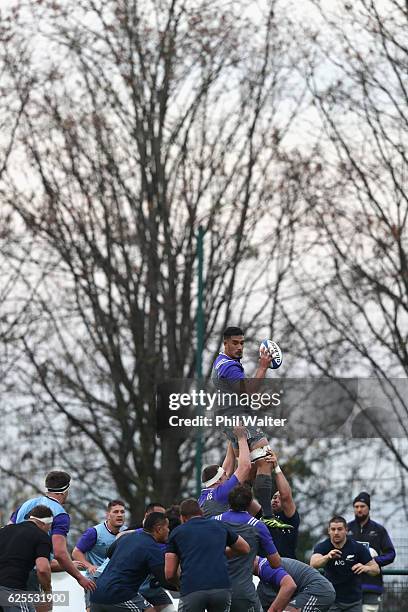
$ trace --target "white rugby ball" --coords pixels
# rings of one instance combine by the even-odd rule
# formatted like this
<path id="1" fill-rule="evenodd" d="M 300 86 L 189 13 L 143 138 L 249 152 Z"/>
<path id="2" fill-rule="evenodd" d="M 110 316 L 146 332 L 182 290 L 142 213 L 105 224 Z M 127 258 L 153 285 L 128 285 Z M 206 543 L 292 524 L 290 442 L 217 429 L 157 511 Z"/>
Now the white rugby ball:
<path id="1" fill-rule="evenodd" d="M 283 361 L 282 352 L 280 348 L 277 343 L 268 339 L 266 339 L 261 342 L 259 351 L 260 357 L 264 352 L 268 352 L 272 358 L 272 362 L 268 367 L 272 369 L 276 369 L 280 367 Z"/>

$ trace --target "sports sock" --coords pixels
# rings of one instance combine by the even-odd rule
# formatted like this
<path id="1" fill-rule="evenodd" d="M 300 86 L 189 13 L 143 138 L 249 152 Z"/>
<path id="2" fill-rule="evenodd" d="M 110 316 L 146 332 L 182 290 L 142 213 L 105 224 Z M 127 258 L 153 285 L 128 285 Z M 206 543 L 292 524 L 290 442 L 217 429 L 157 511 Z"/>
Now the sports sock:
<path id="1" fill-rule="evenodd" d="M 272 479 L 271 475 L 267 474 L 260 474 L 256 476 L 253 488 L 254 492 L 254 495 L 260 504 L 262 509 L 262 513 L 264 517 L 270 517 L 273 515 L 271 506 L 272 488 Z"/>

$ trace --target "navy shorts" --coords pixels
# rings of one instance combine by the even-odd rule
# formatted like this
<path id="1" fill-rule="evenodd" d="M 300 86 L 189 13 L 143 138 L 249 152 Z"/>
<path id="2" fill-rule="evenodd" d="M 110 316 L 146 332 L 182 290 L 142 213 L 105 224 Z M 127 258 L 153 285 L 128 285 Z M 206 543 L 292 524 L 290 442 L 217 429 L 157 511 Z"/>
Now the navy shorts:
<path id="1" fill-rule="evenodd" d="M 91 612 L 142 612 L 146 609 L 151 608 L 150 602 L 145 601 L 143 597 L 139 593 L 135 597 L 130 600 L 115 604 L 105 604 L 95 603 L 91 602 Z"/>
<path id="2" fill-rule="evenodd" d="M 203 612 L 205 609 L 208 612 L 229 612 L 231 601 L 231 591 L 227 589 L 211 589 L 209 590 L 196 591 L 180 597 L 179 607 L 178 608 L 179 612 Z"/>

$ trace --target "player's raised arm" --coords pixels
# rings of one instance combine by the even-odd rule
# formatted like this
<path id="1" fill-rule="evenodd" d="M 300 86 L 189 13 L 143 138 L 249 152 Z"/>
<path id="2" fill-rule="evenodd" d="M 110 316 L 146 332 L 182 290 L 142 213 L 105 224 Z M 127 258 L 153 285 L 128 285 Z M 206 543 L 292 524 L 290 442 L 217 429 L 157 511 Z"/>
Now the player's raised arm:
<path id="1" fill-rule="evenodd" d="M 236 459 L 233 447 L 231 442 L 228 442 L 227 450 L 226 455 L 223 462 L 222 467 L 228 478 L 233 474 L 235 466 Z"/>
<path id="2" fill-rule="evenodd" d="M 237 437 L 239 450 L 237 469 L 234 473 L 239 482 L 241 483 L 245 482 L 248 478 L 251 468 L 251 463 L 249 449 L 247 439 L 247 430 L 242 426 L 236 426 L 233 430 L 235 436 Z"/>
<path id="3" fill-rule="evenodd" d="M 287 518 L 291 518 L 296 511 L 296 506 L 293 499 L 291 487 L 278 463 L 277 454 L 271 451 L 271 456 L 272 466 L 274 473 L 276 486 L 279 494 L 281 511 L 282 510 Z"/>
<path id="4" fill-rule="evenodd" d="M 272 358 L 270 354 L 265 351 L 260 354 L 257 368 L 252 378 L 246 379 L 241 389 L 250 394 L 258 391 L 260 387 L 261 383 L 264 379 L 269 368 L 272 362 Z"/>

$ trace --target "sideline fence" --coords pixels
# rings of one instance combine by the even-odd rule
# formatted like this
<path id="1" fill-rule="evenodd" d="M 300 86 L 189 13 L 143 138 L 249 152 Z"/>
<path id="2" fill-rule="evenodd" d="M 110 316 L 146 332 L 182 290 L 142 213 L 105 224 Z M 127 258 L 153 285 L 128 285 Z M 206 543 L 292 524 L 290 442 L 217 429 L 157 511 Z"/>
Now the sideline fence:
<path id="1" fill-rule="evenodd" d="M 384 580 L 384 591 L 380 608 L 380 612 L 403 612 L 408 610 L 408 570 L 398 569 L 385 569 L 383 570 Z"/>

